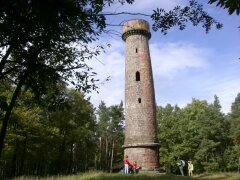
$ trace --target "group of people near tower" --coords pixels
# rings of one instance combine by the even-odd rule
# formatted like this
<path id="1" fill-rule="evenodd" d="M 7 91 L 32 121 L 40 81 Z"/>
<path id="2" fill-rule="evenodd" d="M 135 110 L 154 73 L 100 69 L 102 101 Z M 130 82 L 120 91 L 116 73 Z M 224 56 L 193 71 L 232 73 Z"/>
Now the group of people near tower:
<path id="1" fill-rule="evenodd" d="M 124 169 L 124 174 L 128 174 L 131 173 L 136 174 L 138 173 L 140 168 L 142 167 L 138 166 L 140 167 L 137 167 L 137 162 L 135 161 L 134 160 L 131 164 L 130 162 L 127 155 L 126 155 L 123 160 L 124 166 L 123 171 Z M 184 168 L 185 170 L 187 166 L 187 168 L 188 174 L 188 176 L 193 176 L 193 172 L 194 168 L 191 160 L 188 161 L 187 165 L 186 164 L 184 160 L 179 160 L 177 163 L 178 166 L 181 174 L 182 176 L 186 175 L 184 173 Z M 169 170 L 171 174 L 172 171 L 172 167 L 170 164 Z"/>
<path id="2" fill-rule="evenodd" d="M 131 163 L 130 163 L 127 155 L 126 155 L 123 160 L 124 166 L 124 173 L 126 174 L 130 173 L 137 174 L 139 171 L 140 167 L 137 167 L 137 163 L 138 162 L 134 161 Z"/>
<path id="3" fill-rule="evenodd" d="M 185 161 L 184 160 L 180 160 L 177 164 L 179 168 L 181 175 L 184 176 L 184 169 L 186 165 Z M 188 175 L 188 176 L 192 176 L 193 174 L 193 172 L 194 168 L 191 160 L 189 160 L 187 165 Z"/>

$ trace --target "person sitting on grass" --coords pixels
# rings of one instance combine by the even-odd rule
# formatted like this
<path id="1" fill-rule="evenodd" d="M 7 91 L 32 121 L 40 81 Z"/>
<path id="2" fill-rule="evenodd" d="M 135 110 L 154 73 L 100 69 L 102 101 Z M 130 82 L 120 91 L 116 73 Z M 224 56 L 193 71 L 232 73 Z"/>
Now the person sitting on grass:
<path id="1" fill-rule="evenodd" d="M 133 173 L 136 174 L 137 172 L 137 164 L 135 160 L 132 165 L 133 165 Z"/>

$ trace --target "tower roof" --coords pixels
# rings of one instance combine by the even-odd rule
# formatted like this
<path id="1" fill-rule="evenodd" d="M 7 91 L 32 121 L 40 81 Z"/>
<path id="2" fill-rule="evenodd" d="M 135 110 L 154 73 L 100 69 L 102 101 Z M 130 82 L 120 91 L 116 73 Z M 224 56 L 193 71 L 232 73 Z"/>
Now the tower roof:
<path id="1" fill-rule="evenodd" d="M 125 41 L 128 36 L 134 34 L 141 34 L 146 35 L 150 40 L 151 35 L 149 27 L 149 23 L 146 21 L 142 19 L 132 19 L 134 20 L 129 20 L 125 22 L 124 22 L 123 26 L 123 30 L 122 37 L 124 41 Z"/>

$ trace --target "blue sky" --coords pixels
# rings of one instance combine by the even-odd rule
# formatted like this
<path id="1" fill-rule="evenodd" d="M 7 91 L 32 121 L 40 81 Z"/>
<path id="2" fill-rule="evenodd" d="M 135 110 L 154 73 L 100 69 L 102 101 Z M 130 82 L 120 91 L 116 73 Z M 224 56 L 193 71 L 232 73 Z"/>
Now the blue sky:
<path id="1" fill-rule="evenodd" d="M 229 113 L 232 102 L 240 91 L 240 42 L 240 28 L 240 16 L 232 15 L 228 15 L 227 11 L 206 3 L 208 1 L 198 1 L 203 3 L 205 10 L 224 25 L 221 30 L 212 29 L 207 35 L 201 26 L 194 27 L 189 24 L 185 30 L 181 31 L 176 28 L 171 29 L 167 35 L 163 35 L 159 32 L 155 32 L 151 30 L 152 36 L 149 42 L 151 59 L 152 63 L 156 103 L 160 106 L 164 106 L 169 103 L 173 105 L 177 104 L 179 107 L 184 107 L 194 99 L 206 100 L 210 103 L 213 101 L 215 93 L 218 96 L 224 113 Z M 111 34 L 105 34 L 99 40 L 98 45 L 112 44 L 104 50 L 107 51 L 91 61 L 91 65 L 98 74 L 98 77 L 101 81 L 110 76 L 110 81 L 99 84 L 99 94 L 95 92 L 90 94 L 92 103 L 97 107 L 102 99 L 108 106 L 118 104 L 122 99 L 124 102 L 124 87 L 125 45 L 120 36 L 122 29 L 120 25 L 107 28 L 116 31 L 117 35 Z M 185 6 L 188 1 L 170 0 L 135 0 L 135 4 L 122 6 L 118 4 L 112 7 L 105 9 L 105 12 L 136 12 L 140 13 L 151 14 L 153 9 L 162 8 L 169 10 L 177 5 Z M 153 22 L 149 17 L 137 15 L 137 16 L 126 15 L 122 16 L 109 16 L 107 20 L 108 24 L 118 25 L 127 20 L 134 19 L 146 19 L 151 26 Z"/>

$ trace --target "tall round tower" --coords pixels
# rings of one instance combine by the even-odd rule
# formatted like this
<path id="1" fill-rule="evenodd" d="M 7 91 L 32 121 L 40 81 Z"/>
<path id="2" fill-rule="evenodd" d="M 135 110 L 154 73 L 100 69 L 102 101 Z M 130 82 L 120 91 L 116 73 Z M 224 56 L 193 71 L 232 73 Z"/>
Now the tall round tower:
<path id="1" fill-rule="evenodd" d="M 125 141 L 123 146 L 124 150 L 124 154 L 129 156 L 129 161 L 137 161 L 137 164 L 141 166 L 142 170 L 146 170 L 150 171 L 159 170 L 159 144 L 157 138 L 156 115 L 155 97 L 151 64 L 148 41 L 150 39 L 151 35 L 148 22 L 144 20 L 129 20 L 124 23 L 122 38 L 126 43 L 125 77 Z"/>

